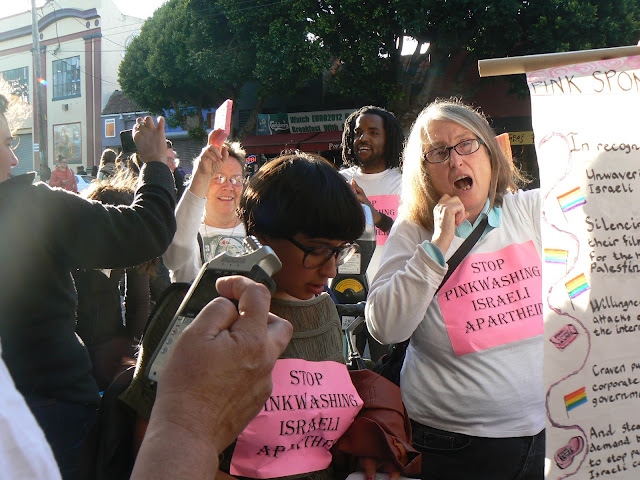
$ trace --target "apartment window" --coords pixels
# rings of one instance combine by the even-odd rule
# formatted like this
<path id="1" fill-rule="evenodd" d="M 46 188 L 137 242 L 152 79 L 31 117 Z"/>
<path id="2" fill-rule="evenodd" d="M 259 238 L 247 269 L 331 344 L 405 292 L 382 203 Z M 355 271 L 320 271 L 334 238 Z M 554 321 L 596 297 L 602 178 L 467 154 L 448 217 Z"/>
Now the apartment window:
<path id="1" fill-rule="evenodd" d="M 53 62 L 53 100 L 58 100 L 81 96 L 80 71 L 80 56 L 76 56 L 58 60 Z"/>
<path id="2" fill-rule="evenodd" d="M 29 78 L 28 67 L 21 67 L 19 68 L 13 69 L 0 72 L 0 77 L 11 85 L 13 94 L 19 96 L 24 101 L 29 102 Z"/>

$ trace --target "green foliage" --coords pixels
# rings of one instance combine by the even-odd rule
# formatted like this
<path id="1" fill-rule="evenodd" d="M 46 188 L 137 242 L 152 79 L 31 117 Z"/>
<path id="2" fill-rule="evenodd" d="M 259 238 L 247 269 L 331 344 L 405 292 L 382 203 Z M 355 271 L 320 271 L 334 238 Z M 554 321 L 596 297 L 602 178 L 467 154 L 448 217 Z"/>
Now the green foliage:
<path id="1" fill-rule="evenodd" d="M 200 143 L 202 143 L 206 140 L 208 136 L 207 132 L 203 126 L 197 125 L 199 126 L 195 126 L 188 129 L 188 136 L 194 140 L 195 140 Z"/>
<path id="2" fill-rule="evenodd" d="M 464 96 L 484 80 L 469 84 L 468 77 L 478 59 L 632 45 L 640 39 L 640 1 L 631 0 L 407 0 L 169 0 L 144 25 L 140 36 L 132 42 L 120 67 L 120 81 L 125 93 L 142 106 L 154 111 L 169 108 L 177 110 L 173 122 L 182 122 L 185 104 L 200 109 L 218 105 L 226 98 L 234 98 L 248 79 L 258 83 L 258 109 L 266 97 L 291 94 L 310 81 L 323 75 L 333 93 L 357 97 L 368 102 L 392 107 L 397 114 L 410 117 L 437 94 L 456 94 Z M 427 54 L 399 55 L 404 35 L 430 44 Z"/>
<path id="3" fill-rule="evenodd" d="M 255 0 L 251 2 L 244 0 L 217 0 L 216 4 L 229 20 L 230 28 L 238 36 L 244 36 L 245 41 L 255 50 L 255 61 L 252 71 L 253 79 L 258 82 L 260 98 L 265 98 L 277 94 L 290 95 L 310 80 L 317 78 L 329 65 L 330 52 L 313 35 L 315 22 L 320 13 L 319 6 L 314 1 L 294 0 Z"/>
<path id="4" fill-rule="evenodd" d="M 144 108 L 154 111 L 165 109 L 176 109 L 176 120 L 182 116 L 182 105 L 190 105 L 199 111 L 219 105 L 227 98 L 234 98 L 251 70 L 252 51 L 245 48 L 237 48 L 233 34 L 229 31 L 226 19 L 223 15 L 201 15 L 188 0 L 170 0 L 161 7 L 144 24 L 138 37 L 131 42 L 119 70 L 119 80 L 124 92 Z"/>
<path id="5" fill-rule="evenodd" d="M 478 59 L 633 45 L 640 39 L 640 3 L 636 0 L 497 0 L 490 2 L 484 0 L 379 0 L 367 2 L 360 0 L 320 0 L 328 13 L 317 23 L 323 27 L 318 34 L 340 62 L 340 67 L 331 84 L 333 89 L 343 94 L 364 96 L 373 99 L 383 96 L 387 103 L 395 103 L 396 113 L 419 110 L 444 88 L 450 94 L 465 94 L 459 90 L 464 82 L 463 77 Z M 429 65 L 428 74 L 407 79 L 427 57 L 417 54 L 400 58 L 400 39 L 405 34 L 421 42 L 430 42 L 428 54 Z M 446 76 L 448 84 L 438 88 L 437 82 Z"/>

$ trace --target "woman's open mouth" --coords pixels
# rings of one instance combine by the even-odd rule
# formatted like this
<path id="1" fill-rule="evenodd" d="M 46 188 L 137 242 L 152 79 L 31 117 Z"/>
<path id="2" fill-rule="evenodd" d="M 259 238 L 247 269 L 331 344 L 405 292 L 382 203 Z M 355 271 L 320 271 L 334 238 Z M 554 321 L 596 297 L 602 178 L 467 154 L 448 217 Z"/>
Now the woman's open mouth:
<path id="1" fill-rule="evenodd" d="M 457 178 L 454 182 L 454 186 L 459 190 L 465 191 L 471 189 L 472 185 L 473 185 L 473 181 L 471 177 L 465 175 Z"/>

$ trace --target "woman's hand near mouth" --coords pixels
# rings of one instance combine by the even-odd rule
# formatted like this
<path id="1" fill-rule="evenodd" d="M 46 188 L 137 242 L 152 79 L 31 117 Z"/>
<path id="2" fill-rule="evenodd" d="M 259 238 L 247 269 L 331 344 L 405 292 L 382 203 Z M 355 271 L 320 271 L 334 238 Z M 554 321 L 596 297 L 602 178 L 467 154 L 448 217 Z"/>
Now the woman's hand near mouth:
<path id="1" fill-rule="evenodd" d="M 431 242 L 439 248 L 443 254 L 446 254 L 455 235 L 455 228 L 468 219 L 469 215 L 459 197 L 446 194 L 440 198 L 439 202 L 434 209 L 434 233 Z"/>

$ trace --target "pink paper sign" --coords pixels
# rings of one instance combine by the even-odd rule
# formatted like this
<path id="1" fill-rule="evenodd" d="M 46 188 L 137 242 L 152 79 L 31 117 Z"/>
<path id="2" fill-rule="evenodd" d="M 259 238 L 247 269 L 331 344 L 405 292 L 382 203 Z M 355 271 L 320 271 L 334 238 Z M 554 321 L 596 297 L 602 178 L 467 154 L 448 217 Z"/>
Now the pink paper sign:
<path id="1" fill-rule="evenodd" d="M 438 299 L 450 340 L 455 354 L 459 356 L 532 337 L 543 333 L 542 300 L 541 261 L 534 243 L 530 241 L 522 244 L 513 244 L 497 252 L 468 255 L 439 291 Z"/>
<path id="2" fill-rule="evenodd" d="M 332 460 L 330 449 L 349 427 L 363 404 L 352 383 L 345 365 L 335 362 L 313 362 L 297 359 L 279 359 L 272 372 L 273 391 L 260 413 L 255 417 L 238 437 L 232 459 L 230 474 L 260 479 L 307 473 L 327 468 Z"/>
<path id="3" fill-rule="evenodd" d="M 232 116 L 232 111 L 233 101 L 230 99 L 228 99 L 220 105 L 216 111 L 214 121 L 214 129 L 220 129 L 224 130 L 227 135 L 230 133 L 230 128 Z"/>
<path id="4" fill-rule="evenodd" d="M 222 146 L 224 142 L 230 133 L 231 127 L 232 114 L 233 100 L 228 99 L 216 109 L 213 130 L 210 135 L 209 143 L 218 147 Z"/>
<path id="5" fill-rule="evenodd" d="M 399 195 L 378 195 L 368 197 L 369 200 L 374 208 L 378 211 L 385 214 L 395 220 L 397 218 L 399 203 Z M 377 245 L 383 245 L 385 244 L 389 234 L 376 227 L 376 241 Z"/>

